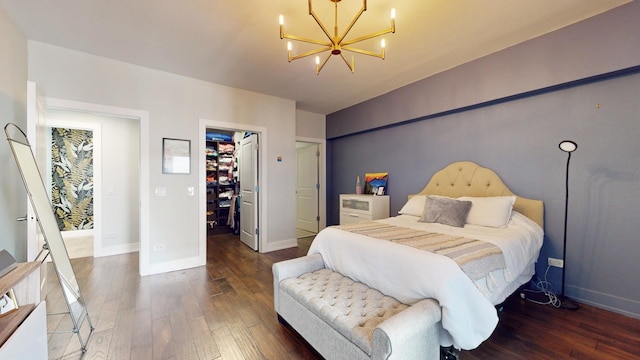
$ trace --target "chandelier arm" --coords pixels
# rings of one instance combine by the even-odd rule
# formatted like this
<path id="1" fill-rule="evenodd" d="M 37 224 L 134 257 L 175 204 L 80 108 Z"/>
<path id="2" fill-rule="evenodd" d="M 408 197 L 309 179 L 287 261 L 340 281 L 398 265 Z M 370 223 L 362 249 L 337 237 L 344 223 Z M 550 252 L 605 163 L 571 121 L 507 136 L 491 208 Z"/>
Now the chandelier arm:
<path id="1" fill-rule="evenodd" d="M 363 5 L 359 11 L 354 17 L 349 25 L 345 30 L 343 34 L 338 38 L 337 43 L 340 44 L 348 34 L 362 14 L 367 10 L 366 0 L 363 0 Z M 336 33 L 337 31 L 337 13 L 336 15 Z M 336 2 L 336 6 L 337 8 L 337 4 Z"/>
<path id="2" fill-rule="evenodd" d="M 330 50 L 330 48 L 320 48 L 318 49 L 312 50 L 307 52 L 292 56 L 289 56 L 289 61 L 291 61 L 306 57 L 324 52 Z"/>
<path id="3" fill-rule="evenodd" d="M 329 40 L 331 40 L 333 43 L 333 39 L 326 28 L 321 22 L 320 20 L 315 13 L 312 8 L 312 2 L 313 1 L 309 0 L 309 13 L 320 27 Z"/>
<path id="4" fill-rule="evenodd" d="M 282 39 L 288 39 L 292 40 L 297 41 L 314 44 L 318 45 L 323 46 L 331 47 L 332 43 L 330 42 L 322 41 L 294 35 L 283 33 L 281 36 Z"/>
<path id="5" fill-rule="evenodd" d="M 325 59 L 321 64 L 316 65 L 316 73 L 318 76 L 320 72 L 325 65 L 327 63 L 331 56 L 331 53 L 329 53 Z"/>
<path id="6" fill-rule="evenodd" d="M 390 33 L 395 33 L 395 27 L 391 27 L 371 34 L 366 35 L 356 38 L 344 41 L 340 44 L 344 47 L 345 45 L 349 45 L 366 40 L 381 36 Z"/>
<path id="7" fill-rule="evenodd" d="M 348 62 L 344 55 L 344 54 L 341 53 L 340 55 L 343 60 L 350 70 L 352 74 L 355 72 L 355 62 L 353 57 L 352 55 L 351 64 Z"/>
<path id="8" fill-rule="evenodd" d="M 342 46 L 342 50 L 353 52 L 365 55 L 376 57 L 383 59 L 385 59 L 385 54 L 384 47 L 380 53 L 372 52 L 372 51 L 355 48 Z"/>

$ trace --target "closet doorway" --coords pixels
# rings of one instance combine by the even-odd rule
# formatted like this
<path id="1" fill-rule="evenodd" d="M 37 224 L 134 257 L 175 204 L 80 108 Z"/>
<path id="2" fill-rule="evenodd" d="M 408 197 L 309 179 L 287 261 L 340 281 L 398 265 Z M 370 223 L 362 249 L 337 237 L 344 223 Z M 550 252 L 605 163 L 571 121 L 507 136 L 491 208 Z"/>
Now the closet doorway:
<path id="1" fill-rule="evenodd" d="M 204 228 L 203 235 L 205 246 L 214 245 L 216 236 L 234 237 L 255 251 L 260 251 L 263 235 L 260 231 L 261 210 L 264 205 L 260 191 L 260 179 L 263 175 L 260 171 L 260 151 L 263 134 L 262 129 L 250 126 L 234 127 L 230 124 L 213 122 L 201 120 L 201 127 L 204 131 L 204 153 L 203 168 L 205 201 L 202 225 Z"/>

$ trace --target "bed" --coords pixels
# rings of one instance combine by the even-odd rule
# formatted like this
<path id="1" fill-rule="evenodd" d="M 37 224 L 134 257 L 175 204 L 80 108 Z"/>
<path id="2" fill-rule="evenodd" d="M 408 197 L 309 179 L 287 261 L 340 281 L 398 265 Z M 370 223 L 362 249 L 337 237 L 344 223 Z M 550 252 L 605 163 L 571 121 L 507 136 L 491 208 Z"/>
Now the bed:
<path id="1" fill-rule="evenodd" d="M 411 195 L 397 216 L 371 222 L 325 228 L 317 235 L 307 255 L 320 254 L 327 268 L 367 285 L 406 304 L 413 304 L 428 298 L 436 299 L 442 309 L 439 340 L 441 346 L 453 346 L 459 349 L 473 349 L 490 336 L 498 322 L 496 307 L 533 276 L 543 239 L 543 202 L 515 195 L 493 171 L 470 161 L 454 162 L 434 174 L 421 192 Z M 431 234 L 456 239 L 470 239 L 489 249 L 481 262 L 475 262 L 464 255 L 462 260 L 451 255 L 446 248 L 438 253 L 421 250 L 432 246 L 431 240 L 417 241 L 412 238 L 429 238 Z M 461 226 L 458 211 L 465 217 Z M 465 215 L 459 204 L 469 208 Z M 454 215 L 446 214 L 452 207 Z"/>

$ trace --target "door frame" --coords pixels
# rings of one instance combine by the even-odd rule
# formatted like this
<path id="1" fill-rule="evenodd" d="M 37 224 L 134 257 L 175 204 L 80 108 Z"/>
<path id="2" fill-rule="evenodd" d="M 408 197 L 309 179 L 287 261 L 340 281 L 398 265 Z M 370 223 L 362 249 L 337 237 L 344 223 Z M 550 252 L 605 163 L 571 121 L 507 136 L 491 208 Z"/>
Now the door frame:
<path id="1" fill-rule="evenodd" d="M 320 186 L 319 193 L 319 214 L 320 218 L 319 225 L 319 231 L 325 228 L 327 219 L 326 212 L 326 192 L 327 188 L 326 179 L 326 139 L 296 136 L 296 142 L 302 142 L 315 144 L 319 145 L 319 151 L 320 155 L 318 159 L 319 165 L 319 172 L 318 174 Z M 294 224 L 294 231 L 295 229 L 295 222 Z"/>
<path id="2" fill-rule="evenodd" d="M 267 163 L 266 148 L 267 150 L 267 128 L 260 126 L 200 118 L 199 121 L 198 144 L 198 154 L 197 158 L 198 164 L 199 200 L 199 254 L 204 265 L 206 261 L 207 246 L 206 221 L 206 163 L 205 159 L 206 149 L 206 142 L 205 135 L 208 128 L 230 131 L 250 131 L 258 134 L 258 161 L 259 177 L 258 181 L 259 185 L 258 198 L 258 218 L 256 222 L 259 228 L 258 243 L 258 252 L 262 253 L 266 250 L 267 228 L 267 212 L 262 210 L 267 208 Z"/>
<path id="3" fill-rule="evenodd" d="M 31 81 L 27 81 L 27 123 L 26 127 L 27 137 L 37 164 L 42 175 L 42 166 L 44 161 L 45 153 L 40 142 L 44 142 L 45 133 L 46 109 L 45 98 L 39 93 L 36 82 Z M 36 219 L 36 215 L 28 195 L 26 196 L 27 210 L 27 261 L 34 261 L 42 248 L 44 244 L 44 239 Z"/>
<path id="4" fill-rule="evenodd" d="M 140 207 L 139 224 L 139 272 L 141 276 L 147 275 L 151 274 L 150 253 L 150 240 L 149 236 L 150 230 L 150 194 L 148 190 L 150 187 L 150 169 L 148 165 L 150 157 L 149 145 L 150 141 L 149 136 L 149 112 L 147 111 L 109 106 L 84 102 L 46 97 L 46 108 L 71 111 L 95 113 L 101 115 L 126 118 L 139 122 L 140 171 L 139 180 Z"/>

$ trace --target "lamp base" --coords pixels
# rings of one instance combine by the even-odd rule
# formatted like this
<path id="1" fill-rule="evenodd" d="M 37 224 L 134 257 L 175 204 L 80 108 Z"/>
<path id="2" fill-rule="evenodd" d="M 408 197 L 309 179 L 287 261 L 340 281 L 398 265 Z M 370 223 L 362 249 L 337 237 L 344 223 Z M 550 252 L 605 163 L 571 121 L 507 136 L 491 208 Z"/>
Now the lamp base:
<path id="1" fill-rule="evenodd" d="M 564 296 L 559 297 L 560 303 L 560 308 L 570 310 L 578 310 L 580 307 L 579 303 L 563 295 Z"/>

